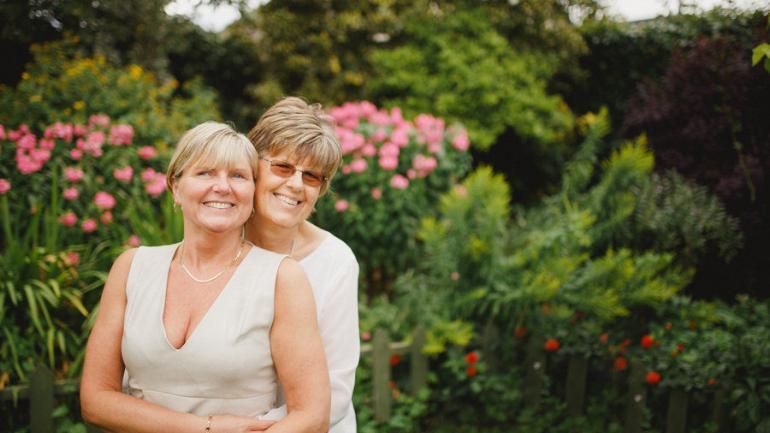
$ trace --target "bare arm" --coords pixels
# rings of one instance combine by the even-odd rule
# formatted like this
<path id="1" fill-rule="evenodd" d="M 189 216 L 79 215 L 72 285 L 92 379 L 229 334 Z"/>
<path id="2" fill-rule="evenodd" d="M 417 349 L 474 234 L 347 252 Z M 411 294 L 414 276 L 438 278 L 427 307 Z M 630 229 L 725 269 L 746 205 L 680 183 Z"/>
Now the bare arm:
<path id="1" fill-rule="evenodd" d="M 275 298 L 275 315 L 270 337 L 271 349 L 278 376 L 284 390 L 288 412 L 288 416 L 267 430 L 272 433 L 293 432 L 322 433 L 328 431 L 330 404 L 330 396 L 328 372 L 317 324 L 315 306 L 312 291 L 303 270 L 297 262 L 291 259 L 285 259 L 280 266 L 276 281 Z"/>
<path id="2" fill-rule="evenodd" d="M 130 433 L 177 432 L 201 433 L 205 430 L 207 419 L 196 415 L 178 412 L 123 394 L 121 390 L 124 367 L 121 354 L 121 343 L 126 302 L 126 281 L 135 250 L 130 250 L 123 253 L 114 263 L 104 287 L 97 317 L 87 345 L 80 394 L 82 415 L 86 421 L 109 431 L 117 431 Z M 212 422 L 212 433 L 259 431 L 269 425 L 263 422 L 246 418 L 223 415 L 216 416 Z"/>

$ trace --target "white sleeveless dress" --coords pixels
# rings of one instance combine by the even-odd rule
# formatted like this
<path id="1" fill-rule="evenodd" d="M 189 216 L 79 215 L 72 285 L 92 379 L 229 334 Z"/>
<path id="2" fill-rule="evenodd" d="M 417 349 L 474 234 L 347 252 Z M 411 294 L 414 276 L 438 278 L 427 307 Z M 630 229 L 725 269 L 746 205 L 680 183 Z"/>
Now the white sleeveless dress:
<path id="1" fill-rule="evenodd" d="M 126 286 L 127 303 L 125 312 L 122 342 L 122 355 L 126 367 L 127 391 L 130 395 L 179 411 L 203 416 L 220 413 L 257 417 L 269 411 L 276 403 L 277 379 L 271 354 L 269 336 L 274 314 L 274 294 L 277 269 L 285 256 L 253 246 L 181 349 L 174 348 L 167 339 L 163 323 L 163 314 L 169 268 L 178 244 L 156 247 L 140 247 L 134 255 Z"/>

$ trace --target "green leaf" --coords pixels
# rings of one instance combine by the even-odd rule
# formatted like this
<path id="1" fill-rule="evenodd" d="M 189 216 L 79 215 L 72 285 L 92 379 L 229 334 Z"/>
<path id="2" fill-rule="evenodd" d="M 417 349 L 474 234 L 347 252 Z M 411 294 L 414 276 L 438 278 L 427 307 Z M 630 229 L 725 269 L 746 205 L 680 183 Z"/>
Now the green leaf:
<path id="1" fill-rule="evenodd" d="M 766 43 L 762 43 L 756 47 L 752 50 L 752 66 L 756 66 L 763 58 L 770 58 L 770 44 Z"/>

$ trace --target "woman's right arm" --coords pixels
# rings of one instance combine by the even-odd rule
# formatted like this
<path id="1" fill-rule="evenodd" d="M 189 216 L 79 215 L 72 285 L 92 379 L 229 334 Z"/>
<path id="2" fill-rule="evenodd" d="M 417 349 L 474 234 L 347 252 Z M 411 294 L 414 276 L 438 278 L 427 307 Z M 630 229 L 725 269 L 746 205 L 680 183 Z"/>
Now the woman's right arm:
<path id="1" fill-rule="evenodd" d="M 85 421 L 109 431 L 115 431 L 131 433 L 180 432 L 201 433 L 206 430 L 207 419 L 193 414 L 177 412 L 122 393 L 122 380 L 124 369 L 121 352 L 121 345 L 124 315 L 126 306 L 126 282 L 135 250 L 131 249 L 121 254 L 113 265 L 104 287 L 97 316 L 87 344 L 80 393 L 82 415 Z M 211 425 L 211 433 L 219 433 L 261 431 L 271 425 L 263 421 L 226 415 L 215 415 Z"/>

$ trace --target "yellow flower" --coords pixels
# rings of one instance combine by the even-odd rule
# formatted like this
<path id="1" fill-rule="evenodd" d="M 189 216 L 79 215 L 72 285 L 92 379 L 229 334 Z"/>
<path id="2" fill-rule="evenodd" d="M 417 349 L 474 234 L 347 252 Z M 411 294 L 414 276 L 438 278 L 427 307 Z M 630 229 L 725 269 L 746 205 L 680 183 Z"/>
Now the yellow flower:
<path id="1" fill-rule="evenodd" d="M 23 72 L 22 75 L 22 80 L 28 80 L 30 78 L 30 74 L 27 72 Z"/>
<path id="2" fill-rule="evenodd" d="M 29 99 L 30 103 L 40 102 L 42 98 L 41 95 L 31 95 Z"/>
<path id="3" fill-rule="evenodd" d="M 129 66 L 129 73 L 132 79 L 137 80 L 141 78 L 143 71 L 143 69 L 139 66 L 135 64 L 133 64 Z"/>
<path id="4" fill-rule="evenodd" d="M 77 101 L 73 104 L 73 108 L 76 110 L 83 110 L 81 109 L 85 108 L 85 102 L 81 100 L 78 101 Z"/>

